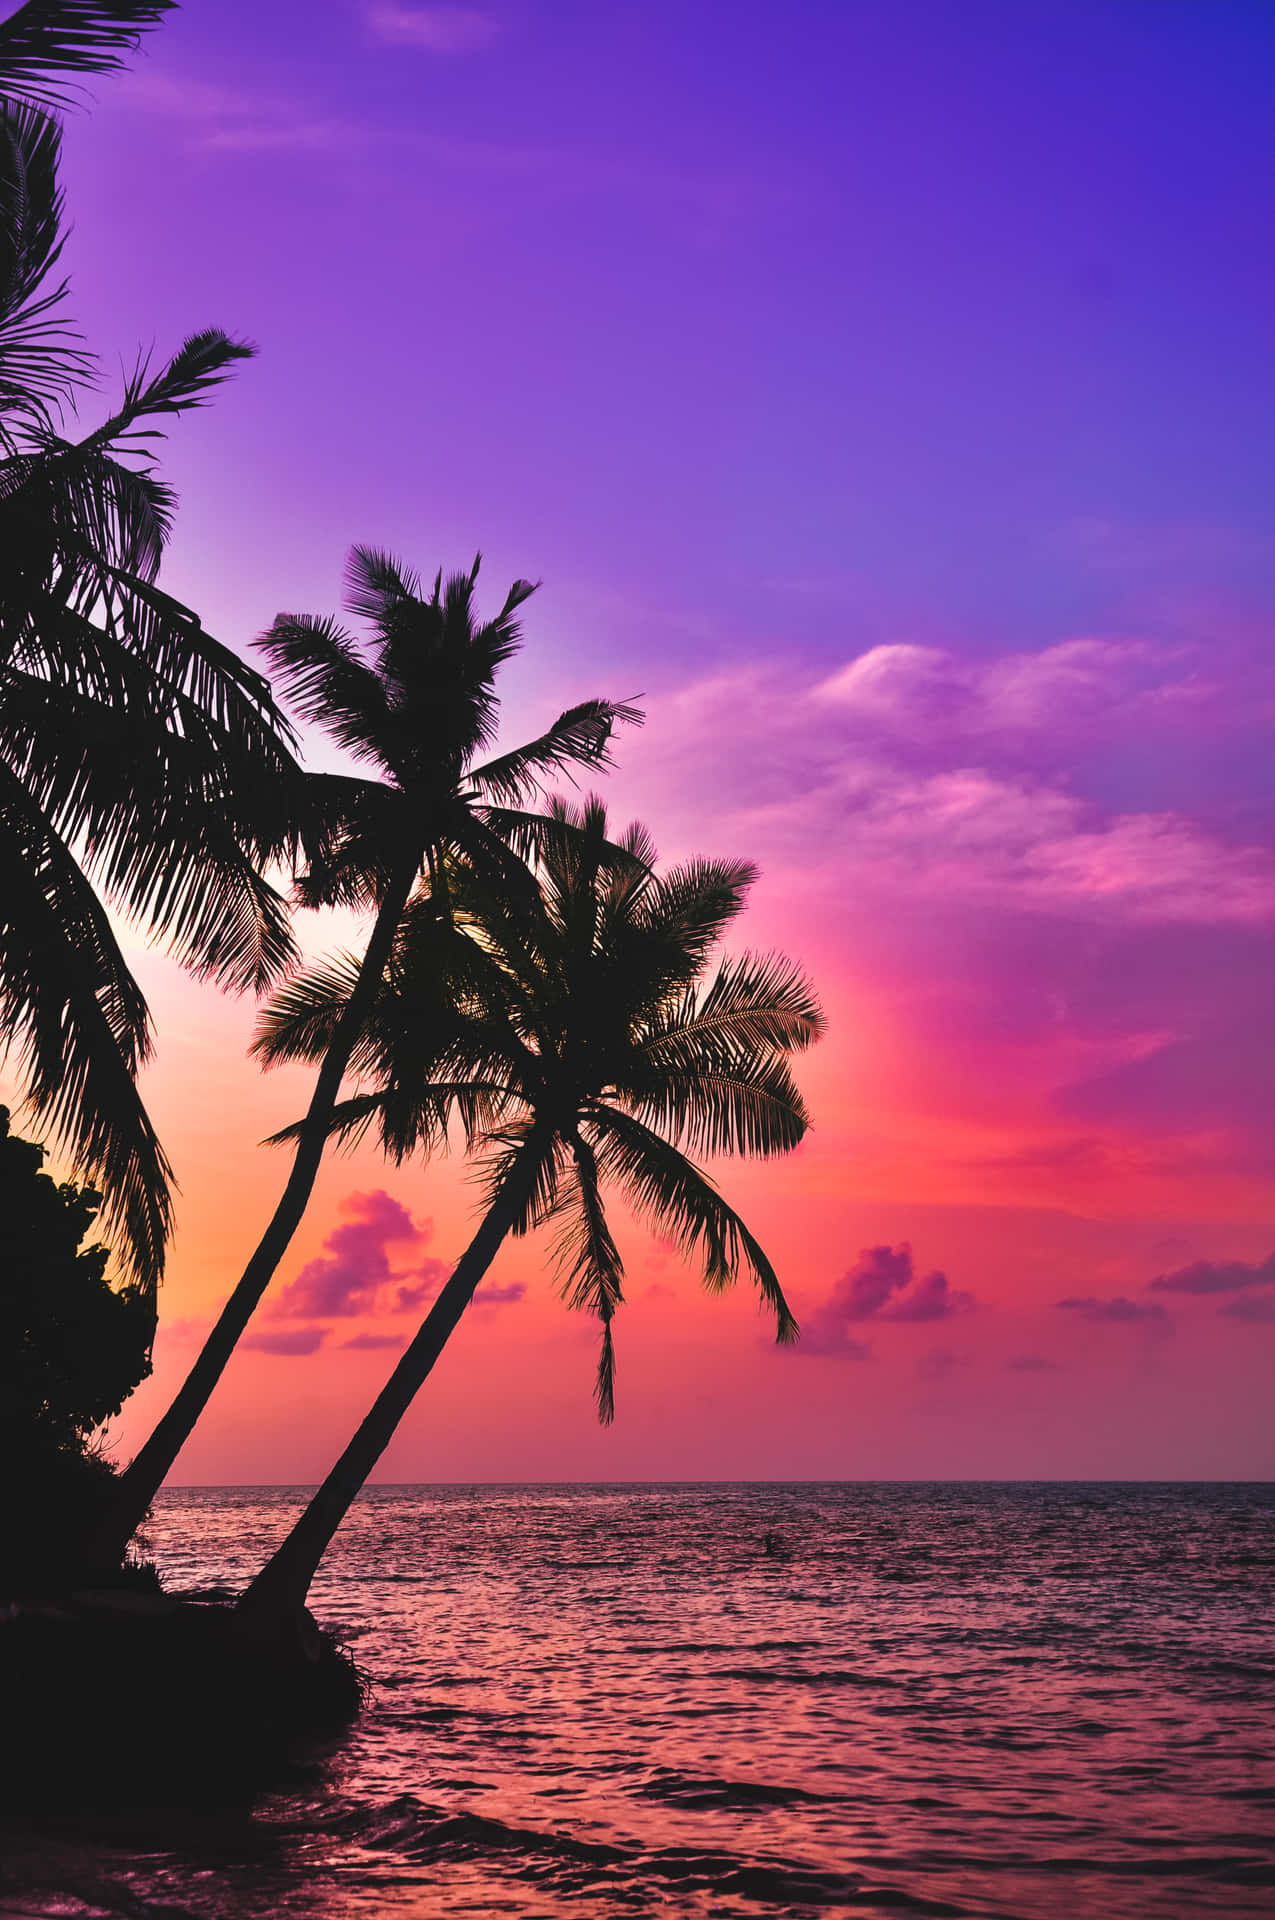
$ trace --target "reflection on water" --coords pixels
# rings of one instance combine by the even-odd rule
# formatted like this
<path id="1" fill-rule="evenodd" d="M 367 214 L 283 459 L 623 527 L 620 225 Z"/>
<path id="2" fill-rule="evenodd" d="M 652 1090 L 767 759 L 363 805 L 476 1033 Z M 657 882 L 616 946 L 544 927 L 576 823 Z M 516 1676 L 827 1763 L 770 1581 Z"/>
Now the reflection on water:
<path id="1" fill-rule="evenodd" d="M 997 1915 L 1021 1919 L 1269 1915 L 1275 1905 L 1275 1657 L 1269 1622 L 1275 1559 L 1275 1490 L 1265 1487 L 838 1485 L 370 1488 L 349 1517 L 312 1598 L 319 1618 L 344 1630 L 377 1687 L 367 1716 L 311 1782 L 246 1814 L 45 1826 L 6 1835 L 0 1913 L 265 1919 L 269 1916 L 526 1916 L 697 1915 Z M 242 1583 L 287 1527 L 301 1489 L 182 1490 L 160 1496 L 150 1541 L 170 1587 Z"/>

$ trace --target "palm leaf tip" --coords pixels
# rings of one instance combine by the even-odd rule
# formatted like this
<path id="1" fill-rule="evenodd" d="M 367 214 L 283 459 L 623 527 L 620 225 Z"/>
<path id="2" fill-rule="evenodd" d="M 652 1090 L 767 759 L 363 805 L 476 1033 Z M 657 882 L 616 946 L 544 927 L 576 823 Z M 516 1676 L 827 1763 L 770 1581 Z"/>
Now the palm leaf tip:
<path id="1" fill-rule="evenodd" d="M 59 107 L 72 103 L 74 87 L 52 76 L 112 72 L 123 68 L 126 55 L 136 50 L 142 33 L 158 25 L 164 15 L 175 8 L 178 0 L 29 0 L 0 24 L 0 94 L 43 107 Z"/>
<path id="2" fill-rule="evenodd" d="M 606 1426 L 613 1424 L 615 1417 L 615 1383 L 616 1359 L 610 1321 L 608 1317 L 603 1322 L 594 1396 L 598 1411 L 599 1424 Z"/>

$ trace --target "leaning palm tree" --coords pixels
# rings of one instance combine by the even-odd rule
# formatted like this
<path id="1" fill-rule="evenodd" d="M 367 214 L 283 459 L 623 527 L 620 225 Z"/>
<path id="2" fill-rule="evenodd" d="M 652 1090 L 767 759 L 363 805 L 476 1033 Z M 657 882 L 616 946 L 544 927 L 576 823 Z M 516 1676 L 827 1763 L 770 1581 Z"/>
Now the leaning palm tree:
<path id="1" fill-rule="evenodd" d="M 159 371 L 140 361 L 111 417 L 87 433 L 68 433 L 67 421 L 92 381 L 94 363 L 65 317 L 66 282 L 57 275 L 66 230 L 58 178 L 60 131 L 47 109 L 67 102 L 77 74 L 111 71 L 169 1 L 31 0 L 0 24 L 0 1049 L 16 1057 L 29 1104 L 52 1125 L 78 1171 L 100 1187 L 131 1279 L 153 1298 L 171 1225 L 170 1168 L 138 1093 L 135 1077 L 151 1046 L 147 1006 L 122 954 L 101 895 L 162 938 L 195 970 L 241 988 L 266 986 L 293 953 L 282 900 L 261 877 L 260 866 L 293 851 L 301 796 L 287 728 L 262 677 L 201 631 L 199 620 L 155 584 L 175 502 L 154 471 L 154 444 L 166 419 L 202 402 L 249 349 L 214 329 L 195 336 Z"/>
<path id="2" fill-rule="evenodd" d="M 698 861 L 656 878 L 650 839 L 635 826 L 611 847 L 603 806 L 594 800 L 581 811 L 556 807 L 558 833 L 541 835 L 537 895 L 529 907 L 491 888 L 481 874 L 439 876 L 462 903 L 450 942 L 424 922 L 408 929 L 364 1031 L 357 1065 L 370 1085 L 332 1111 L 332 1131 L 355 1135 L 373 1125 L 393 1159 L 441 1145 L 451 1118 L 483 1152 L 486 1209 L 478 1230 L 352 1441 L 293 1529 L 239 1603 L 256 1629 L 286 1630 L 299 1616 L 321 1556 L 447 1342 L 504 1239 L 552 1220 L 564 1297 L 602 1323 L 595 1396 L 602 1421 L 613 1418 L 615 1359 L 611 1324 L 622 1301 L 623 1261 L 608 1224 L 603 1189 L 608 1184 L 700 1264 L 708 1288 L 722 1290 L 746 1268 L 775 1317 L 778 1340 L 794 1339 L 797 1328 L 767 1254 L 690 1153 L 774 1155 L 796 1148 L 809 1123 L 786 1056 L 816 1039 L 824 1023 L 811 988 L 797 969 L 783 959 L 723 958 L 707 986 L 702 978 L 722 931 L 741 908 L 754 871 L 745 863 Z M 289 984 L 266 1010 L 257 1049 L 268 1062 L 321 1057 L 357 986 L 346 962 L 309 972 Z"/>
<path id="3" fill-rule="evenodd" d="M 96 1552 L 113 1555 L 136 1529 L 196 1422 L 291 1240 L 311 1194 L 343 1078 L 377 996 L 412 893 L 458 854 L 491 886 L 518 898 L 531 892 L 529 877 L 509 845 L 537 834 L 536 817 L 522 810 L 544 777 L 580 765 L 607 765 L 609 737 L 616 722 L 641 719 L 632 706 L 595 699 L 564 712 L 543 735 L 516 750 L 479 762 L 493 742 L 497 725 L 496 672 L 521 644 L 516 612 L 535 589 L 525 580 L 516 581 L 494 619 L 478 623 L 473 606 L 479 563 L 424 592 L 417 577 L 385 553 L 355 546 L 347 566 L 347 608 L 372 627 L 368 651 L 330 619 L 281 614 L 261 641 L 282 689 L 305 718 L 326 728 L 338 745 L 375 775 L 313 775 L 326 835 L 298 886 L 299 900 L 310 907 L 338 904 L 372 913 L 372 929 L 340 1015 L 326 1036 L 310 1107 L 298 1129 L 292 1170 L 266 1231 L 176 1397 L 113 1490 L 112 1506 L 95 1543 Z"/>

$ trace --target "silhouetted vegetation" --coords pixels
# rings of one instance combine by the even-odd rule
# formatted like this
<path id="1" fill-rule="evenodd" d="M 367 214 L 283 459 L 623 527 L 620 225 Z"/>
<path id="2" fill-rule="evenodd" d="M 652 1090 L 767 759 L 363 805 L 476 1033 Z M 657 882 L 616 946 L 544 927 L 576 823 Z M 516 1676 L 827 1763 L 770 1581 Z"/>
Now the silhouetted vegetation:
<path id="1" fill-rule="evenodd" d="M 812 989 L 797 968 L 782 958 L 725 958 L 706 985 L 703 978 L 725 928 L 740 912 L 755 874 L 749 863 L 696 860 L 657 877 L 655 848 L 640 825 L 611 842 L 603 804 L 595 799 L 579 810 L 557 802 L 536 828 L 535 884 L 510 889 L 501 875 L 458 862 L 437 867 L 432 895 L 413 904 L 389 975 L 370 1009 L 357 1059 L 364 1090 L 333 1109 L 331 1130 L 354 1138 L 372 1126 L 394 1160 L 442 1146 L 451 1122 L 482 1157 L 487 1210 L 475 1235 L 346 1451 L 239 1605 L 248 1616 L 287 1633 L 332 1537 L 457 1325 L 504 1239 L 553 1221 L 562 1289 L 570 1307 L 595 1314 L 602 1330 L 595 1396 L 604 1422 L 614 1411 L 613 1321 L 623 1299 L 624 1263 L 608 1223 L 604 1189 L 616 1187 L 633 1210 L 674 1241 L 715 1292 L 750 1274 L 786 1342 L 798 1331 L 773 1268 L 760 1244 L 689 1154 L 771 1156 L 796 1148 L 809 1122 L 787 1058 L 819 1037 L 824 1021 Z M 312 969 L 287 985 L 266 1012 L 256 1050 L 270 1061 L 320 1058 L 358 988 L 349 962 Z"/>
<path id="2" fill-rule="evenodd" d="M 105 1493 L 113 1471 L 92 1446 L 92 1435 L 150 1372 L 151 1310 L 137 1286 L 113 1288 L 106 1277 L 110 1252 L 104 1243 L 83 1244 L 95 1223 L 100 1199 L 93 1190 L 56 1182 L 42 1170 L 44 1148 L 11 1133 L 8 1110 L 0 1106 L 0 1458 L 8 1491 L 0 1531 L 0 1596 L 41 1589 L 66 1579 L 67 1521 L 83 1520 Z"/>
<path id="3" fill-rule="evenodd" d="M 13 1045 L 30 1105 L 102 1194 L 105 1217 L 136 1282 L 153 1292 L 162 1272 L 171 1223 L 170 1166 L 137 1091 L 136 1074 L 151 1049 L 148 1007 L 117 943 L 102 897 L 166 940 L 199 973 L 240 989 L 266 986 L 293 953 L 283 901 L 261 876 L 261 863 L 292 853 L 299 795 L 289 736 L 265 679 L 202 631 L 198 617 L 156 585 L 177 501 L 155 470 L 155 447 L 169 418 L 201 404 L 251 349 L 213 328 L 193 335 L 159 368 L 140 355 L 113 410 L 86 431 L 75 420 L 96 379 L 96 363 L 68 316 L 60 261 L 67 230 L 59 178 L 61 131 L 48 109 L 75 97 L 74 75 L 118 68 L 123 52 L 168 9 L 166 3 L 95 5 L 85 0 L 33 0 L 0 24 L 0 1044 Z"/>
<path id="4" fill-rule="evenodd" d="M 116 1558 L 152 1501 L 204 1407 L 291 1240 L 312 1191 L 343 1077 L 357 1049 L 415 892 L 451 858 L 461 857 L 493 887 L 525 900 L 535 890 L 513 847 L 536 839 L 538 817 L 522 811 L 547 776 L 582 765 L 605 765 L 613 726 L 641 718 L 633 708 L 593 699 L 564 712 L 540 738 L 483 761 L 495 740 L 499 710 L 494 676 L 521 645 L 516 612 L 535 590 L 528 581 L 515 581 L 494 620 L 475 618 L 474 597 L 479 563 L 424 592 L 418 578 L 386 553 L 356 546 L 347 565 L 347 607 L 372 629 L 367 649 L 328 618 L 280 614 L 261 642 L 287 695 L 306 720 L 324 727 L 347 753 L 373 770 L 372 776 L 311 775 L 312 813 L 324 823 L 296 892 L 303 906 L 349 906 L 375 915 L 366 948 L 355 968 L 347 999 L 314 1055 L 319 1070 L 308 1113 L 295 1132 L 296 1151 L 284 1193 L 247 1267 L 175 1399 L 120 1481 L 107 1527 L 94 1544 L 102 1559 Z"/>

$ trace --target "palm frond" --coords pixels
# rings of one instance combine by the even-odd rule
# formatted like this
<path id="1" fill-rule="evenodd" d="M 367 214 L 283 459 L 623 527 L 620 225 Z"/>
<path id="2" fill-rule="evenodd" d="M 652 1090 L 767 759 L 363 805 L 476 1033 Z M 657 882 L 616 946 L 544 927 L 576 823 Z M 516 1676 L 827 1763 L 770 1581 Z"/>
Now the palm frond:
<path id="1" fill-rule="evenodd" d="M 358 980 L 362 960 L 357 955 L 346 953 L 302 971 L 284 983 L 258 1014 L 256 1030 L 249 1051 L 267 1068 L 295 1061 L 318 1062 L 324 1057 Z"/>
<path id="2" fill-rule="evenodd" d="M 813 988 L 802 969 L 781 955 L 756 956 L 747 954 L 723 961 L 706 993 L 691 986 L 678 1004 L 664 1010 L 644 1040 L 644 1051 L 653 1062 L 692 1065 L 712 1048 L 719 1059 L 739 1058 L 764 1047 L 787 1053 L 803 1050 L 821 1037 L 827 1025 Z"/>
<path id="3" fill-rule="evenodd" d="M 597 1160 L 590 1145 L 575 1131 L 569 1140 L 574 1163 L 574 1179 L 559 1195 L 556 1213 L 561 1222 L 554 1251 L 565 1299 L 573 1309 L 592 1312 L 601 1322 L 601 1342 L 594 1396 L 602 1425 L 614 1421 L 615 1354 L 611 1323 L 623 1299 L 623 1262 L 607 1221 L 600 1188 Z"/>
<path id="4" fill-rule="evenodd" d="M 154 455 L 147 443 L 164 437 L 165 430 L 150 423 L 160 416 L 177 415 L 206 403 L 211 394 L 229 378 L 235 362 L 255 357 L 257 349 L 252 343 L 237 340 L 216 328 L 208 328 L 186 337 L 173 357 L 153 374 L 150 354 L 139 354 L 131 374 L 126 378 L 120 407 L 79 444 L 88 449 L 128 448 L 148 460 Z"/>
<path id="5" fill-rule="evenodd" d="M 613 765 L 608 747 L 616 725 L 641 725 L 644 717 L 641 710 L 629 704 L 593 699 L 563 712 L 544 735 L 486 764 L 469 769 L 466 780 L 481 794 L 507 806 L 520 806 L 539 790 L 546 776 L 564 772 L 569 778 L 576 767 L 598 768 Z"/>
<path id="6" fill-rule="evenodd" d="M 749 1270 L 763 1298 L 776 1317 L 776 1339 L 784 1344 L 797 1339 L 798 1327 L 770 1261 L 739 1215 L 727 1205 L 711 1181 L 680 1152 L 637 1118 L 601 1104 L 590 1112 L 587 1125 L 596 1136 L 600 1172 L 617 1180 L 637 1212 L 677 1242 L 687 1256 L 700 1260 L 706 1287 L 717 1292 L 735 1283 L 742 1265 Z"/>
<path id="7" fill-rule="evenodd" d="M 126 913 L 149 924 L 195 972 L 241 990 L 261 990 L 292 960 L 294 949 L 284 901 L 261 874 L 251 848 L 254 837 L 270 855 L 287 849 L 287 784 L 229 748 L 192 702 L 174 699 L 171 715 L 147 711 L 154 688 L 136 663 L 115 660 L 117 695 L 105 702 L 29 674 L 0 672 L 1 756 L 64 837 L 82 847 L 85 869 Z"/>
<path id="8" fill-rule="evenodd" d="M 13 448 L 15 425 L 51 429 L 53 418 L 90 375 L 93 359 L 78 344 L 79 335 L 61 313 L 68 282 L 46 283 L 64 248 L 63 199 L 58 182 L 60 131 L 55 120 L 31 107 L 7 101 L 0 103 L 0 447 Z"/>
<path id="9" fill-rule="evenodd" d="M 375 671 L 361 658 L 355 641 L 331 618 L 281 613 L 257 642 L 274 669 L 284 695 L 306 719 L 324 726 L 343 749 L 358 759 L 382 763 L 381 738 L 389 715 L 384 688 Z"/>
<path id="10" fill-rule="evenodd" d="M 118 71 L 125 65 L 125 55 L 136 50 L 143 32 L 156 26 L 177 0 L 57 0 L 29 0 L 0 24 L 0 96 L 46 107 L 65 107 L 74 97 L 75 89 L 60 76 Z"/>
<path id="11" fill-rule="evenodd" d="M 359 1144 L 381 1112 L 385 1096 L 377 1091 L 356 1095 L 335 1103 L 324 1121 L 327 1138 L 335 1138 L 352 1147 Z M 307 1129 L 304 1116 L 266 1137 L 261 1144 L 268 1145 L 295 1144 Z"/>
<path id="12" fill-rule="evenodd" d="M 123 1238 L 126 1263 L 134 1282 L 152 1296 L 162 1274 L 171 1217 L 171 1169 L 139 1097 L 134 1076 L 150 1048 L 148 1015 L 143 998 L 123 959 L 105 913 L 63 842 L 41 820 L 16 782 L 0 767 L 0 1046 L 16 1046 L 28 1102 L 66 1145 L 77 1170 L 92 1180 L 105 1197 L 104 1219 Z"/>
<path id="13" fill-rule="evenodd" d="M 90 614 L 100 601 L 115 601 L 121 572 L 154 581 L 172 524 L 176 501 L 172 490 L 150 471 L 132 468 L 92 441 L 70 442 L 36 425 L 27 434 L 31 444 L 10 457 L 0 472 L 0 498 L 9 537 L 24 543 L 7 579 L 4 596 L 10 622 L 20 609 L 42 632 L 64 607 Z M 15 606 L 15 588 L 25 588 L 25 601 Z"/>
<path id="14" fill-rule="evenodd" d="M 696 973 L 730 921 L 744 909 L 748 892 L 758 876 L 754 863 L 742 860 L 695 859 L 670 870 L 645 899 L 645 924 L 648 930 L 680 945 Z"/>
<path id="15" fill-rule="evenodd" d="M 351 548 L 346 563 L 344 600 L 347 610 L 355 616 L 377 625 L 392 619 L 400 604 L 422 598 L 419 576 L 385 551 L 357 544 Z"/>
<path id="16" fill-rule="evenodd" d="M 665 1064 L 646 1096 L 634 1102 L 636 1110 L 666 1136 L 696 1152 L 710 1156 L 738 1154 L 767 1159 L 795 1150 L 808 1131 L 809 1117 L 785 1059 L 774 1055 L 764 1058 L 739 1058 L 726 1065 L 679 1068 Z"/>

